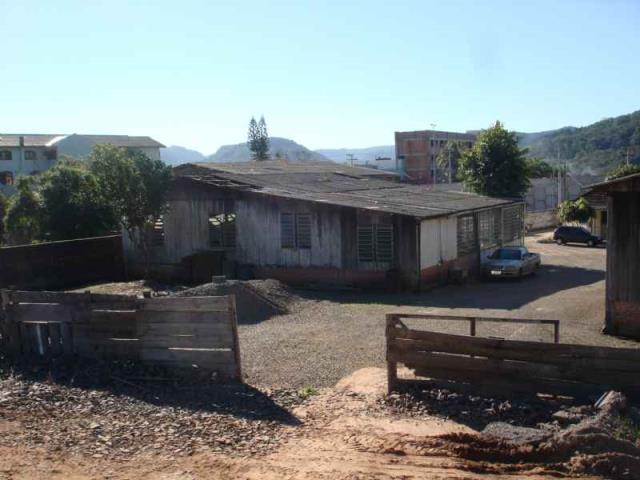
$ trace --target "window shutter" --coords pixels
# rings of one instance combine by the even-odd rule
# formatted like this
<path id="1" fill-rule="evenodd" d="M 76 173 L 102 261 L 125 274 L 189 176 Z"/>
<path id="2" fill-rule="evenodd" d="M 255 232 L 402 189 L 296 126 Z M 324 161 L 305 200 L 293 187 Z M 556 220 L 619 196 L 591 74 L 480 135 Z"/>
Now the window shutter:
<path id="1" fill-rule="evenodd" d="M 280 221 L 281 231 L 281 248 L 295 248 L 295 238 L 294 215 L 291 213 L 281 213 Z"/>
<path id="2" fill-rule="evenodd" d="M 391 225 L 377 224 L 375 230 L 376 261 L 381 262 L 392 262 L 393 258 L 393 226 Z"/>
<path id="3" fill-rule="evenodd" d="M 359 262 L 373 262 L 375 258 L 374 255 L 374 242 L 373 225 L 357 225 L 357 242 L 358 258 Z"/>
<path id="4" fill-rule="evenodd" d="M 298 248 L 303 248 L 307 249 L 311 248 L 311 214 L 296 214 L 296 244 Z"/>

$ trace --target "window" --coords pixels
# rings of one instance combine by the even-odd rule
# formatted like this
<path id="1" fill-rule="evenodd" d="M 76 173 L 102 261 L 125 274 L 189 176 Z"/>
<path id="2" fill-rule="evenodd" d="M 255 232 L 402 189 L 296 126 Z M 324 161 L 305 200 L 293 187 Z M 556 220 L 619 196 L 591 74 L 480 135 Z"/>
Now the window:
<path id="1" fill-rule="evenodd" d="M 13 185 L 13 173 L 8 171 L 3 171 L 5 172 L 0 172 L 0 184 L 5 185 Z"/>
<path id="2" fill-rule="evenodd" d="M 46 160 L 56 160 L 57 158 L 57 152 L 55 148 L 49 148 L 44 151 L 44 156 Z"/>
<path id="3" fill-rule="evenodd" d="M 475 251 L 475 241 L 474 222 L 472 214 L 458 217 L 457 222 L 457 246 L 458 256 L 468 255 Z"/>
<path id="4" fill-rule="evenodd" d="M 393 261 L 393 226 L 390 224 L 371 224 L 367 225 L 358 225 L 357 230 L 357 249 L 359 262 L 372 262 L 389 263 Z"/>
<path id="5" fill-rule="evenodd" d="M 0 150 L 0 160 L 12 160 L 12 152 L 9 150 Z"/>
<path id="6" fill-rule="evenodd" d="M 296 243 L 298 248 L 311 249 L 311 215 L 304 213 L 296 214 Z"/>
<path id="7" fill-rule="evenodd" d="M 165 238 L 164 223 L 164 218 L 162 214 L 159 218 L 157 218 L 153 225 L 152 238 L 152 245 L 157 247 L 158 246 L 163 246 Z"/>
<path id="8" fill-rule="evenodd" d="M 27 150 L 24 152 L 24 156 L 25 160 L 36 160 L 37 158 L 36 151 L 32 150 Z"/>
<path id="9" fill-rule="evenodd" d="M 236 215 L 233 213 L 223 214 L 213 214 L 209 216 L 208 224 L 209 228 L 209 245 L 213 248 L 235 248 L 236 244 Z"/>
<path id="10" fill-rule="evenodd" d="M 522 205 L 508 207 L 503 209 L 503 242 L 508 242 L 519 239 L 522 235 L 524 230 L 524 214 Z"/>
<path id="11" fill-rule="evenodd" d="M 281 233 L 281 248 L 288 248 L 311 249 L 311 214 L 307 213 L 287 213 L 283 212 L 280 219 Z"/>
<path id="12" fill-rule="evenodd" d="M 479 234 L 480 246 L 482 249 L 494 247 L 500 243 L 501 237 L 501 224 L 500 217 L 501 213 L 500 209 L 495 209 L 483 211 L 478 213 Z"/>

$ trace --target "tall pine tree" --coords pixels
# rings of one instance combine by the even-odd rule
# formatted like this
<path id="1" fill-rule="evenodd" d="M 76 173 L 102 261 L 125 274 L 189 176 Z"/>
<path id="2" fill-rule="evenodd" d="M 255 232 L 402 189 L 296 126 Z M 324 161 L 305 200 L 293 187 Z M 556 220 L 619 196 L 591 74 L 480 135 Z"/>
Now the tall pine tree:
<path id="1" fill-rule="evenodd" d="M 249 123 L 248 136 L 247 146 L 252 153 L 252 160 L 259 160 L 260 140 L 260 135 L 258 125 L 254 117 L 252 117 Z"/>
<path id="2" fill-rule="evenodd" d="M 258 124 L 259 138 L 259 156 L 258 160 L 269 160 L 270 158 L 269 148 L 270 148 L 268 135 L 267 128 L 264 116 L 261 116 L 260 120 Z"/>
<path id="3" fill-rule="evenodd" d="M 269 147 L 269 141 L 266 124 L 263 116 L 258 123 L 255 119 L 256 118 L 252 117 L 249 124 L 248 138 L 247 145 L 252 154 L 252 160 L 259 161 L 270 160 Z"/>

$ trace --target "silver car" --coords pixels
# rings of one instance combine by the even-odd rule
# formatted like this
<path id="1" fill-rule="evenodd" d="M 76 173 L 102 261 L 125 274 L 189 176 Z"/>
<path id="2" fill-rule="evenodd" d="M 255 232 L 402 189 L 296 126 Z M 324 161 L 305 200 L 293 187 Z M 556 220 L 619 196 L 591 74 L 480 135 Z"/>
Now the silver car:
<path id="1" fill-rule="evenodd" d="M 529 252 L 526 247 L 502 247 L 494 251 L 483 265 L 483 272 L 486 276 L 495 277 L 520 277 L 534 273 L 539 267 L 541 263 L 541 258 L 539 254 Z"/>

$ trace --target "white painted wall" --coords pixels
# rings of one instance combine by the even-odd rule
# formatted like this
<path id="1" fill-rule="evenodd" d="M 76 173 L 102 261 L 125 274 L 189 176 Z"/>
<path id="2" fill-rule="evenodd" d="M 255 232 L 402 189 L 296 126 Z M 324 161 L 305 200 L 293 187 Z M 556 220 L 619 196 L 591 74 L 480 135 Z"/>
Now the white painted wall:
<path id="1" fill-rule="evenodd" d="M 443 262 L 456 259 L 457 253 L 457 218 L 453 216 L 422 220 L 420 227 L 420 265 L 422 269 L 442 264 Z"/>

